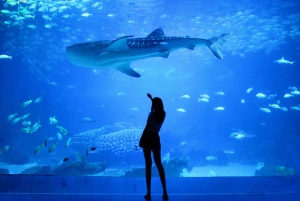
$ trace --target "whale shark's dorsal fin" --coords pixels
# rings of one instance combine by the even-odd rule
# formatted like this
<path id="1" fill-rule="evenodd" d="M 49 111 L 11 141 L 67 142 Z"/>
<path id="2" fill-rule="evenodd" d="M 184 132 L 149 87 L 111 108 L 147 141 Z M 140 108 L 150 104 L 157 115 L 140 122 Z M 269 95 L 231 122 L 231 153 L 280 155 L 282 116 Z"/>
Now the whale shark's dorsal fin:
<path id="1" fill-rule="evenodd" d="M 149 34 L 146 38 L 157 38 L 166 37 L 162 29 L 160 28 L 159 28 L 155 30 Z"/>

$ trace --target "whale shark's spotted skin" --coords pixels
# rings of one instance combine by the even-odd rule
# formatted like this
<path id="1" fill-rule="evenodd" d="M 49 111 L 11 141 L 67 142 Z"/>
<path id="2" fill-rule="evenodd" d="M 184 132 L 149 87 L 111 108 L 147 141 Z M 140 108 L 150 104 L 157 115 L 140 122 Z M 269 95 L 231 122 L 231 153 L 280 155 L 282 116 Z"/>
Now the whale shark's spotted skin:
<path id="1" fill-rule="evenodd" d="M 157 29 L 150 34 L 150 35 L 145 38 L 140 38 L 128 39 L 127 41 L 127 45 L 131 48 L 148 47 L 152 47 L 162 45 L 167 45 L 168 41 L 173 40 L 178 40 L 188 38 L 190 37 L 166 37 L 163 32 L 162 29 Z"/>
<path id="2" fill-rule="evenodd" d="M 92 42 L 81 43 L 72 45 L 66 48 L 66 52 L 69 60 L 74 64 L 79 66 L 93 68 L 114 68 L 119 71 L 133 77 L 140 77 L 140 74 L 134 71 L 130 66 L 131 62 L 134 61 L 152 57 L 160 57 L 167 58 L 171 52 L 182 48 L 187 48 L 191 50 L 198 46 L 205 46 L 209 48 L 218 59 L 223 59 L 223 57 L 217 46 L 216 42 L 224 43 L 226 34 L 222 34 L 221 36 L 210 39 L 206 39 L 185 37 L 166 37 L 163 31 L 161 28 L 155 30 L 146 37 L 144 38 L 131 38 L 134 36 L 126 36 L 113 40 L 107 40 Z"/>

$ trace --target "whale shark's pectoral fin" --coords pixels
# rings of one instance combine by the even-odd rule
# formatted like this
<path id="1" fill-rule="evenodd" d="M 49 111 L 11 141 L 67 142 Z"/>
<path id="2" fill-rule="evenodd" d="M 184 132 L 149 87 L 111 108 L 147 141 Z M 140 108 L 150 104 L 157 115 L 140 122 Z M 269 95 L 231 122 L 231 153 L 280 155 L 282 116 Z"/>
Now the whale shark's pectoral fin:
<path id="1" fill-rule="evenodd" d="M 127 75 L 134 77 L 141 77 L 141 75 L 133 70 L 130 66 L 130 63 L 125 63 L 121 65 L 120 65 L 117 67 L 115 69 Z"/>
<path id="2" fill-rule="evenodd" d="M 127 44 L 127 39 L 130 37 L 134 37 L 132 36 L 125 36 L 123 37 L 122 37 L 111 42 L 105 49 L 107 52 L 111 52 L 115 53 L 124 52 L 129 50 L 129 46 Z"/>
<path id="3" fill-rule="evenodd" d="M 195 45 L 190 45 L 186 47 L 186 48 L 190 50 L 194 50 L 195 49 Z"/>
<path id="4" fill-rule="evenodd" d="M 160 52 L 159 56 L 163 58 L 168 58 L 170 53 L 171 53 L 170 49 L 166 49 L 168 50 L 164 50 L 160 51 Z"/>

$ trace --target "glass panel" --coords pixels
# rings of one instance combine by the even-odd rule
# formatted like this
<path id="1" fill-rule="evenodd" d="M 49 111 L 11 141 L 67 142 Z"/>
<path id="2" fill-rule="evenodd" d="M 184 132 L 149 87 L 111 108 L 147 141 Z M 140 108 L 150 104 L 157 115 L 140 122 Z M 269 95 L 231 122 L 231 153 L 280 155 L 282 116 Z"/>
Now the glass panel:
<path id="1" fill-rule="evenodd" d="M 167 177 L 263 176 L 290 176 L 299 174 L 300 168 L 299 101 L 300 93 L 299 64 L 300 32 L 299 1 L 218 1 L 166 0 L 162 1 L 148 0 L 139 1 L 115 0 L 94 1 L 86 0 L 50 1 L 10 0 L 1 5 L 1 45 L 0 49 L 1 99 L 0 174 L 80 175 L 122 177 L 145 177 L 145 164 L 143 150 L 139 145 L 142 133 L 146 133 L 146 144 L 153 148 L 155 155 L 161 159 Z M 146 94 L 162 99 L 166 116 L 161 127 L 160 114 Z M 153 160 L 152 177 L 159 177 Z M 149 126 L 145 129 L 147 121 Z"/>

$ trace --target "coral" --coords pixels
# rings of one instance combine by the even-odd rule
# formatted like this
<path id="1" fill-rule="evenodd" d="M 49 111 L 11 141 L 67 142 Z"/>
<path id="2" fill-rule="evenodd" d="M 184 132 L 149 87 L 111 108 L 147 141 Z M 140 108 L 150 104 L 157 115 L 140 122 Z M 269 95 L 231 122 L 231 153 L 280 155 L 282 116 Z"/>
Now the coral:
<path id="1" fill-rule="evenodd" d="M 11 151 L 6 153 L 1 156 L 1 161 L 8 164 L 15 164 L 22 165 L 27 163 L 28 161 L 29 163 L 29 158 L 28 156 L 16 151 Z"/>
<path id="2" fill-rule="evenodd" d="M 123 177 L 145 177 L 145 167 L 132 167 L 129 169 L 124 171 L 124 173 Z M 153 177 L 157 177 L 159 176 L 158 171 L 156 167 L 157 166 L 152 166 L 152 170 L 151 175 Z"/>
<path id="3" fill-rule="evenodd" d="M 20 174 L 31 174 L 44 175 L 48 175 L 50 171 L 51 167 L 52 166 L 33 166 L 35 167 L 31 167 L 22 171 Z"/>
<path id="4" fill-rule="evenodd" d="M 220 166 L 224 165 L 227 165 L 229 160 L 228 159 L 225 153 L 223 152 L 225 151 L 219 150 L 212 155 L 215 156 L 217 159 L 217 165 L 222 165 Z"/>
<path id="5" fill-rule="evenodd" d="M 9 170 L 8 169 L 0 168 L 0 174 L 9 174 Z"/>
<path id="6" fill-rule="evenodd" d="M 106 168 L 108 164 L 104 162 L 102 163 L 84 163 L 80 162 L 76 162 L 63 164 L 55 166 L 35 166 L 27 169 L 21 172 L 20 174 L 33 174 L 52 175 L 86 175 L 95 174 L 103 172 Z"/>
<path id="7" fill-rule="evenodd" d="M 295 172 L 294 168 L 287 167 L 283 166 L 272 166 L 268 165 L 263 167 L 259 170 L 256 170 L 255 175 L 256 176 L 295 176 Z"/>
<path id="8" fill-rule="evenodd" d="M 206 157 L 209 155 L 208 152 L 207 152 L 203 150 L 193 150 L 186 155 L 188 155 L 191 162 L 194 166 L 205 166 L 207 163 Z"/>
<path id="9" fill-rule="evenodd" d="M 178 157 L 174 158 L 170 158 L 169 160 L 163 162 L 163 165 L 165 169 L 165 173 L 167 177 L 180 177 L 182 172 L 182 169 L 187 168 L 189 168 L 189 157 Z"/>
<path id="10" fill-rule="evenodd" d="M 182 169 L 187 168 L 189 168 L 189 158 L 187 157 L 178 157 L 176 158 L 169 158 L 168 160 L 164 161 L 163 160 L 163 164 L 166 176 L 169 177 L 180 177 L 182 172 Z M 133 167 L 128 170 L 125 170 L 124 173 L 124 177 L 145 177 L 145 167 Z M 155 165 L 153 165 L 152 168 L 152 177 L 158 177 L 159 175 L 158 171 Z"/>

